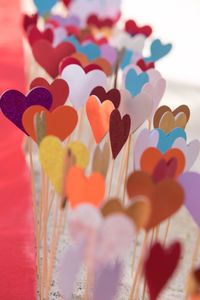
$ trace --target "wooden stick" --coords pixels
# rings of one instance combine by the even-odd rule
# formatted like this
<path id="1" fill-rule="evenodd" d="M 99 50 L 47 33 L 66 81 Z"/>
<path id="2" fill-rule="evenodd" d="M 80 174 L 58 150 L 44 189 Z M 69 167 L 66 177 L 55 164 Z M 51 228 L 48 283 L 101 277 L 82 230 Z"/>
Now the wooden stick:
<path id="1" fill-rule="evenodd" d="M 123 156 L 121 160 L 120 172 L 119 172 L 117 184 L 116 190 L 116 194 L 118 195 L 120 194 L 121 182 L 123 175 L 125 171 L 125 163 L 128 151 L 128 145 L 127 143 L 125 150 L 123 152 Z"/>
<path id="2" fill-rule="evenodd" d="M 111 164 L 111 169 L 109 182 L 108 197 L 109 199 L 110 196 L 112 184 L 113 175 L 114 169 L 114 164 L 115 160 L 113 158 Z"/>
<path id="3" fill-rule="evenodd" d="M 133 253 L 132 266 L 132 272 L 131 273 L 133 277 L 133 275 L 134 268 L 136 257 L 136 251 L 137 247 L 138 237 L 139 234 L 137 232 L 136 237 L 134 241 Z"/>
<path id="4" fill-rule="evenodd" d="M 118 57 L 115 68 L 114 75 L 115 76 L 114 79 L 114 88 L 117 88 L 118 77 L 118 73 L 121 61 L 123 57 L 125 50 L 125 48 L 124 48 L 119 52 Z"/>
<path id="5" fill-rule="evenodd" d="M 164 236 L 163 245 L 164 246 L 165 246 L 168 234 L 171 220 L 171 218 L 168 218 L 167 223 L 167 224 Z"/>
<path id="6" fill-rule="evenodd" d="M 128 142 L 127 154 L 125 168 L 125 176 L 124 180 L 123 193 L 122 203 L 125 204 L 125 196 L 126 188 L 126 184 L 128 169 L 129 157 L 131 145 L 131 135 L 129 135 Z"/>

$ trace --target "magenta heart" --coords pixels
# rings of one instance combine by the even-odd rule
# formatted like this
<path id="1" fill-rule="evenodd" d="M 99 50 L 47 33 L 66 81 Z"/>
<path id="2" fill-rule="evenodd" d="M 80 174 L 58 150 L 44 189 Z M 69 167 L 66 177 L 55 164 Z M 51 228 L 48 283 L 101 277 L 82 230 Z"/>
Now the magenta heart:
<path id="1" fill-rule="evenodd" d="M 4 115 L 20 129 L 25 133 L 26 133 L 23 126 L 22 121 L 22 117 L 25 110 L 31 106 L 35 105 L 39 105 L 44 107 L 49 110 L 51 108 L 52 102 L 52 96 L 50 92 L 46 89 L 41 87 L 39 87 L 30 91 L 27 96 L 16 90 L 9 90 L 5 92 L 1 95 L 0 102 L 0 107 Z"/>

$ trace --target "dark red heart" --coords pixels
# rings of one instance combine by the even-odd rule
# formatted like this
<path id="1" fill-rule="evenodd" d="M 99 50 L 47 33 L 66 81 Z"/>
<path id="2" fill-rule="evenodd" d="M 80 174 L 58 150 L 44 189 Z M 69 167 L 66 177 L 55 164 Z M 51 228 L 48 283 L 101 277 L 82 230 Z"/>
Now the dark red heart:
<path id="1" fill-rule="evenodd" d="M 56 110 L 55 109 L 59 106 L 60 106 L 64 105 L 67 100 L 69 93 L 69 87 L 66 81 L 62 79 L 55 79 L 50 85 L 46 79 L 39 77 L 33 80 L 30 85 L 30 89 L 32 89 L 36 87 L 43 87 L 50 91 L 52 95 L 53 99 L 53 102 L 50 111 Z"/>
<path id="2" fill-rule="evenodd" d="M 152 176 L 154 180 L 155 183 L 159 183 L 158 182 L 163 180 L 167 178 L 174 178 L 175 176 L 178 164 L 178 162 L 176 158 L 172 158 L 168 161 L 164 160 L 166 159 L 161 159 L 156 166 L 153 172 Z"/>
<path id="3" fill-rule="evenodd" d="M 109 128 L 110 140 L 113 157 L 113 159 L 115 159 L 125 144 L 128 138 L 130 132 L 131 120 L 129 115 L 125 115 L 122 119 L 120 113 L 118 110 L 119 109 L 114 109 L 110 116 L 110 124 Z"/>
<path id="4" fill-rule="evenodd" d="M 99 65 L 93 64 L 88 64 L 87 66 L 83 67 L 79 60 L 75 58 L 71 57 L 68 57 L 64 58 L 61 62 L 59 66 L 59 74 L 61 74 L 64 68 L 69 65 L 74 64 L 79 65 L 85 72 L 86 73 L 90 72 L 90 71 L 98 69 L 98 70 L 102 70 L 102 69 Z"/>
<path id="5" fill-rule="evenodd" d="M 100 28 L 107 27 L 112 27 L 114 24 L 113 20 L 109 18 L 101 19 L 97 16 L 97 15 L 93 14 L 89 16 L 87 20 L 87 24 L 90 25 L 96 26 L 96 27 L 100 29 Z"/>
<path id="6" fill-rule="evenodd" d="M 118 89 L 114 88 L 110 90 L 107 93 L 106 91 L 103 87 L 99 86 L 97 87 L 95 87 L 91 93 L 91 95 L 93 95 L 97 96 L 100 101 L 103 102 L 107 100 L 110 100 L 116 108 L 118 108 L 120 104 L 121 96 L 120 91 Z"/>
<path id="7" fill-rule="evenodd" d="M 24 14 L 23 16 L 22 25 L 25 31 L 26 33 L 29 27 L 30 26 L 37 25 L 38 15 L 37 13 L 30 15 Z"/>
<path id="8" fill-rule="evenodd" d="M 150 36 L 152 32 L 152 28 L 148 25 L 147 25 L 140 27 L 138 26 L 134 20 L 127 20 L 125 24 L 125 31 L 131 35 L 133 36 L 137 34 L 142 34 L 147 37 L 149 37 Z"/>
<path id="9" fill-rule="evenodd" d="M 140 68 L 142 71 L 146 71 L 150 69 L 155 68 L 155 64 L 153 62 L 149 62 L 149 63 L 144 61 L 144 59 L 140 59 L 137 63 L 137 64 Z"/>
<path id="10" fill-rule="evenodd" d="M 71 4 L 72 0 L 62 0 L 65 6 L 67 7 Z"/>
<path id="11" fill-rule="evenodd" d="M 49 42 L 45 40 L 40 40 L 33 44 L 32 51 L 35 59 L 46 71 L 52 78 L 54 78 L 58 75 L 59 71 L 59 64 L 64 57 L 69 56 L 75 52 L 75 48 L 71 43 L 67 42 L 60 43 L 57 47 L 53 47 L 50 42 Z"/>
<path id="12" fill-rule="evenodd" d="M 37 26 L 33 25 L 34 26 L 30 26 L 27 32 L 28 40 L 31 46 L 33 46 L 33 44 L 39 40 L 46 40 L 50 42 L 52 45 L 53 39 L 53 31 L 49 28 L 45 29 L 43 32 L 38 29 Z"/>
<path id="13" fill-rule="evenodd" d="M 178 242 L 174 242 L 169 248 L 165 248 L 159 243 L 155 243 L 151 248 L 145 263 L 144 264 L 144 272 L 150 296 L 149 300 L 156 300 L 158 296 L 170 278 L 174 272 L 178 264 L 181 254 L 181 244 Z"/>

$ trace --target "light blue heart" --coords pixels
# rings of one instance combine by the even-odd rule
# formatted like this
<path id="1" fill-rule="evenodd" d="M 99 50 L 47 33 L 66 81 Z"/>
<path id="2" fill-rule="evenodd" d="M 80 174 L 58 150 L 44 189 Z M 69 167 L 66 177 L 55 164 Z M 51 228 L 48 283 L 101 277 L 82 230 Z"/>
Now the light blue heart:
<path id="1" fill-rule="evenodd" d="M 165 45 L 158 39 L 157 39 L 153 41 L 151 45 L 151 53 L 150 57 L 146 58 L 145 59 L 146 62 L 155 62 L 167 55 L 171 50 L 172 48 L 172 44 L 169 44 L 171 43 Z"/>
<path id="2" fill-rule="evenodd" d="M 34 3 L 37 8 L 39 15 L 43 16 L 49 13 L 54 6 L 58 1 L 59 0 L 34 0 Z"/>
<path id="3" fill-rule="evenodd" d="M 120 68 L 123 70 L 126 66 L 130 64 L 133 56 L 133 52 L 127 49 L 126 48 L 121 62 Z"/>
<path id="4" fill-rule="evenodd" d="M 139 94 L 141 90 L 145 83 L 147 83 L 149 80 L 148 74 L 144 72 L 137 74 L 137 73 L 134 69 L 130 69 L 127 74 L 125 80 L 125 88 L 133 95 L 131 96 L 135 96 Z"/>
<path id="5" fill-rule="evenodd" d="M 156 130 L 158 130 L 159 134 L 159 141 L 157 147 L 162 153 L 163 153 L 167 152 L 172 146 L 176 139 L 180 137 L 184 138 L 186 141 L 187 137 L 186 134 L 184 130 L 185 129 L 180 128 L 176 128 L 172 130 L 169 134 L 165 134 L 162 129 L 157 128 Z"/>

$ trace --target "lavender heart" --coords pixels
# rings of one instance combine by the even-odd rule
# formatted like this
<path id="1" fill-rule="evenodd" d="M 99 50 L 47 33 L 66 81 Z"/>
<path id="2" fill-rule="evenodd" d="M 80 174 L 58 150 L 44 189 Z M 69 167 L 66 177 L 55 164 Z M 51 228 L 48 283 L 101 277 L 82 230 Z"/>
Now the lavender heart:
<path id="1" fill-rule="evenodd" d="M 50 92 L 46 89 L 41 87 L 38 87 L 33 89 L 29 92 L 27 96 L 16 90 L 9 90 L 5 92 L 1 95 L 0 102 L 0 107 L 4 115 L 20 129 L 25 133 L 26 133 L 22 123 L 22 117 L 25 110 L 31 106 L 35 105 L 39 105 L 44 107 L 49 110 L 51 108 L 52 102 L 52 96 Z"/>

